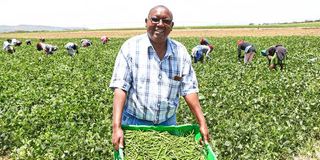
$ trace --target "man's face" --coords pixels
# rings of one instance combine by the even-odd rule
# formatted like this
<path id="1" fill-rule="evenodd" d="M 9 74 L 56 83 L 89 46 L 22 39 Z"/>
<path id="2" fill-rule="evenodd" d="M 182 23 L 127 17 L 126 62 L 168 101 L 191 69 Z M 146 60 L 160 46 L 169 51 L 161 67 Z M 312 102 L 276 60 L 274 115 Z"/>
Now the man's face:
<path id="1" fill-rule="evenodd" d="M 161 42 L 165 42 L 172 29 L 173 25 L 171 12 L 167 9 L 165 8 L 159 7 L 150 11 L 150 12 L 146 20 L 146 23 L 148 35 L 152 42 L 158 43 Z"/>

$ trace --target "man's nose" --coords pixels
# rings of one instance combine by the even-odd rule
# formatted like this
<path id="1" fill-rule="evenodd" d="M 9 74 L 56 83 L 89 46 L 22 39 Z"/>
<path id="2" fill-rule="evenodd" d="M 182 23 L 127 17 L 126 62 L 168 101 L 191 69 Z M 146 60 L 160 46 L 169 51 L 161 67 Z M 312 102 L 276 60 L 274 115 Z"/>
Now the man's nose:
<path id="1" fill-rule="evenodd" d="M 156 25 L 160 26 L 158 25 L 163 26 L 164 26 L 165 22 L 164 24 L 163 19 L 159 19 L 159 23 Z"/>

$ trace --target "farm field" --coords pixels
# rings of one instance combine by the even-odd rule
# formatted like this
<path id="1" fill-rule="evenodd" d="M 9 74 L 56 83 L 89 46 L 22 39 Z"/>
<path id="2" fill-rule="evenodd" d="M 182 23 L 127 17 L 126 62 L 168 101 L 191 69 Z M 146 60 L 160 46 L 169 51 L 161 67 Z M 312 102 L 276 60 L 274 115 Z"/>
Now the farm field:
<path id="1" fill-rule="evenodd" d="M 235 35 L 223 36 L 207 36 L 209 41 L 216 47 L 212 53 L 212 59 L 205 64 L 193 64 L 198 78 L 201 102 L 211 135 L 211 145 L 219 160 L 248 159 L 292 159 L 302 152 L 315 160 L 319 151 L 312 147 L 320 138 L 320 117 L 319 113 L 320 101 L 320 42 L 318 36 L 306 35 L 304 31 L 302 35 L 282 34 L 254 36 Z M 93 34 L 82 35 L 78 37 L 67 36 L 53 37 L 48 36 L 47 43 L 56 45 L 60 48 L 54 55 L 46 56 L 42 51 L 36 51 L 34 44 L 39 36 L 44 38 L 48 35 L 34 33 L 27 35 L 2 34 L 1 43 L 5 37 L 18 38 L 24 42 L 26 38 L 33 38 L 33 45 L 16 47 L 16 54 L 9 54 L 0 50 L 0 157 L 11 159 L 113 159 L 113 151 L 111 142 L 112 92 L 108 87 L 112 72 L 115 58 L 120 47 L 128 36 L 114 36 L 107 45 L 103 45 L 99 42 L 99 38 L 104 32 Z M 287 65 L 285 71 L 270 71 L 267 67 L 267 60 L 258 53 L 252 65 L 237 64 L 236 41 L 240 38 L 255 44 L 258 52 L 274 44 L 283 44 L 288 50 Z M 70 57 L 62 47 L 69 41 L 80 43 L 83 37 L 89 37 L 93 42 L 93 46 L 86 48 L 80 48 L 79 53 L 74 57 Z M 185 103 L 181 100 L 177 118 L 178 124 L 191 124 L 196 122 Z M 184 43 L 189 52 L 197 44 L 201 35 L 197 34 L 192 36 L 174 35 L 174 39 Z"/>
<path id="2" fill-rule="evenodd" d="M 271 36 L 320 36 L 320 27 L 290 27 L 288 28 L 206 28 L 208 29 L 202 28 L 185 28 L 173 29 L 170 35 L 172 37 L 225 37 L 252 36 L 256 37 Z M 10 33 L 1 33 L 0 38 L 8 38 L 12 37 L 17 38 L 34 38 L 38 39 L 44 37 L 53 39 L 70 38 L 99 38 L 103 35 L 107 35 L 108 37 L 115 38 L 127 38 L 136 35 L 140 34 L 145 33 L 145 29 L 138 29 L 134 30 L 89 30 L 77 31 L 55 32 L 40 32 Z"/>

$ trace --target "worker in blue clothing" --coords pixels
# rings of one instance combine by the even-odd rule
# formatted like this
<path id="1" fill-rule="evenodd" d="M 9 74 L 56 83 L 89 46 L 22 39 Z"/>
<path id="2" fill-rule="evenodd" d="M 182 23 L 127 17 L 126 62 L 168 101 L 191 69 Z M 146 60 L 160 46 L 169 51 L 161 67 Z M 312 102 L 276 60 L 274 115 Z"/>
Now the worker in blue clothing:
<path id="1" fill-rule="evenodd" d="M 249 43 L 250 42 L 246 42 L 243 40 L 238 40 L 237 43 L 238 58 L 238 62 L 241 62 L 242 58 L 243 58 L 245 64 L 250 63 L 251 63 L 253 59 L 256 52 L 256 49 L 253 44 Z M 241 51 L 243 50 L 244 52 L 244 56 L 241 56 Z"/>

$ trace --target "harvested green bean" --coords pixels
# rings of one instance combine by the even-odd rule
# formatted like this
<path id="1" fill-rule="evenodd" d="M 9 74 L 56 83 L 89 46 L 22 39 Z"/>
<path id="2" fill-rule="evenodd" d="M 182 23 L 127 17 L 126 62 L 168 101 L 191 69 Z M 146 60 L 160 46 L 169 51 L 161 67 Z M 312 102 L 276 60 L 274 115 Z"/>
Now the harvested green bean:
<path id="1" fill-rule="evenodd" d="M 125 147 L 124 151 L 125 155 L 125 159 L 130 160 L 160 160 L 158 159 L 165 160 L 191 160 L 204 159 L 202 153 L 202 146 L 195 141 L 193 133 L 183 136 L 178 136 L 172 135 L 167 132 L 149 131 L 139 131 L 125 130 Z"/>

